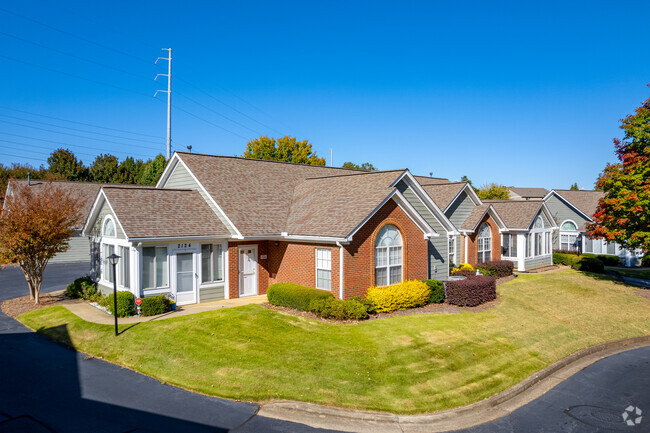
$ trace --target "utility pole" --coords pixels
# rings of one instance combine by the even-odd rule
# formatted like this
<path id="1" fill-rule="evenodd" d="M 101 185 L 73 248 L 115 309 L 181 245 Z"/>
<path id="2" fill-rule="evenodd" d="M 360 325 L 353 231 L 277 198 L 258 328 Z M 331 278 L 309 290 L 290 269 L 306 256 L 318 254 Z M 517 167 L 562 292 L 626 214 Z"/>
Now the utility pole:
<path id="1" fill-rule="evenodd" d="M 163 92 L 168 94 L 167 103 L 167 130 L 166 153 L 166 157 L 169 161 L 171 154 L 171 79 L 172 52 L 172 48 L 163 48 L 162 50 L 168 51 L 169 54 L 169 58 L 162 57 L 158 57 L 155 62 L 156 65 L 159 60 L 168 60 L 168 74 L 157 74 L 154 80 L 156 80 L 160 76 L 166 76 L 168 79 L 168 85 L 167 90 L 157 90 L 154 96 L 155 98 L 158 92 Z"/>

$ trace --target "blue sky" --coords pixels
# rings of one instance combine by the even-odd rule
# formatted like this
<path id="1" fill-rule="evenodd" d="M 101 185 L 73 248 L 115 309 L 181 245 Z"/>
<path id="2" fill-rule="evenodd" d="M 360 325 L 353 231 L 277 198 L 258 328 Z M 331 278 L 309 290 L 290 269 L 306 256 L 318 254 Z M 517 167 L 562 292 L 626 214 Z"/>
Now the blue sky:
<path id="1" fill-rule="evenodd" d="M 173 109 L 172 134 L 174 149 L 225 155 L 241 155 L 249 138 L 288 135 L 310 140 L 320 157 L 334 154 L 334 164 L 371 162 L 380 169 L 409 168 L 413 173 L 458 179 L 465 174 L 477 185 L 494 182 L 510 185 L 567 188 L 574 182 L 589 189 L 607 162 L 614 162 L 612 138 L 621 136 L 618 121 L 650 96 L 650 54 L 647 42 L 647 18 L 650 14 L 650 2 L 363 2 L 311 1 L 93 2 L 5 0 L 0 6 L 0 163 L 27 162 L 39 166 L 56 147 L 69 147 L 87 164 L 99 153 L 147 158 L 164 151 L 166 125 L 164 93 L 153 99 L 154 90 L 167 88 L 164 79 L 154 83 L 153 77 L 166 69 L 152 64 L 163 47 L 173 47 Z"/>

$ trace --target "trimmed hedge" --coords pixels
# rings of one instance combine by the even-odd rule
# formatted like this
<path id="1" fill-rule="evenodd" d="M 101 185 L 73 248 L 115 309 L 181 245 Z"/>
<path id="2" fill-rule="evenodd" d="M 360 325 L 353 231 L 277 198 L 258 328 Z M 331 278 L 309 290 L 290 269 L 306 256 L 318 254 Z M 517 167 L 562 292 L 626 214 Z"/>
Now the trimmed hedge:
<path id="1" fill-rule="evenodd" d="M 323 318 L 333 318 L 339 320 L 362 320 L 368 318 L 368 313 L 366 307 L 360 302 L 356 300 L 340 300 L 333 297 L 329 297 L 325 298 L 320 298 L 312 299 L 309 305 L 309 311 Z"/>
<path id="2" fill-rule="evenodd" d="M 497 278 L 502 278 L 507 277 L 513 275 L 514 265 L 513 261 L 503 260 L 495 260 L 482 263 L 477 265 L 477 269 L 486 276 L 491 276 Z"/>
<path id="3" fill-rule="evenodd" d="M 366 297 L 374 303 L 378 312 L 392 312 L 398 310 L 403 310 L 409 308 L 418 307 L 428 304 L 430 297 L 430 290 L 425 282 L 414 280 L 406 280 L 401 283 L 382 287 L 372 287 L 368 289 Z"/>
<path id="4" fill-rule="evenodd" d="M 553 253 L 567 254 L 574 255 L 579 255 L 581 254 L 577 251 L 573 250 L 555 249 L 554 248 Z"/>
<path id="5" fill-rule="evenodd" d="M 460 270 L 453 272 L 449 275 L 454 276 L 460 276 L 469 277 L 476 276 L 476 272 L 475 271 L 465 270 Z"/>
<path id="6" fill-rule="evenodd" d="M 134 296 L 131 292 L 125 291 L 117 291 L 117 317 L 127 317 L 131 316 L 135 314 Z M 115 315 L 114 306 L 114 296 L 112 292 L 107 298 L 108 307 L 111 314 Z"/>
<path id="7" fill-rule="evenodd" d="M 446 282 L 446 294 L 448 303 L 453 305 L 473 307 L 496 299 L 496 280 L 494 277 L 482 276 L 473 276 L 463 280 Z"/>
<path id="8" fill-rule="evenodd" d="M 587 257 L 583 257 L 576 263 L 573 266 L 574 269 L 585 272 L 600 273 L 604 273 L 604 263 L 598 259 L 594 258 Z"/>
<path id="9" fill-rule="evenodd" d="M 430 279 L 421 281 L 428 285 L 430 292 L 429 303 L 443 303 L 445 299 L 445 295 L 444 284 L 442 281 Z"/>
<path id="10" fill-rule="evenodd" d="M 589 253 L 585 253 L 581 255 L 586 258 L 592 258 L 600 260 L 606 266 L 617 266 L 620 264 L 620 260 L 618 256 L 614 255 L 598 255 Z"/>
<path id="11" fill-rule="evenodd" d="M 370 300 L 362 296 L 354 296 L 349 298 L 349 300 L 354 300 L 361 303 L 365 308 L 368 314 L 376 314 L 376 307 L 374 303 Z"/>
<path id="12" fill-rule="evenodd" d="M 73 298 L 78 298 L 82 297 L 84 290 L 89 291 L 88 286 L 92 286 L 94 290 L 94 282 L 89 276 L 85 276 L 77 279 L 72 283 L 68 284 L 65 290 L 67 294 Z M 96 295 L 96 288 L 95 293 Z"/>
<path id="13" fill-rule="evenodd" d="M 152 296 L 143 298 L 140 307 L 142 316 L 151 316 L 165 313 L 171 311 L 171 304 L 169 298 L 161 294 L 161 295 Z"/>
<path id="14" fill-rule="evenodd" d="M 310 302 L 315 299 L 335 298 L 331 292 L 319 289 L 312 288 L 291 283 L 277 283 L 270 286 L 267 291 L 267 297 L 270 304 L 278 306 L 282 306 L 304 311 L 309 311 Z"/>
<path id="15" fill-rule="evenodd" d="M 559 264 L 567 266 L 574 266 L 582 257 L 574 254 L 561 253 L 559 252 L 553 252 L 553 264 Z"/>

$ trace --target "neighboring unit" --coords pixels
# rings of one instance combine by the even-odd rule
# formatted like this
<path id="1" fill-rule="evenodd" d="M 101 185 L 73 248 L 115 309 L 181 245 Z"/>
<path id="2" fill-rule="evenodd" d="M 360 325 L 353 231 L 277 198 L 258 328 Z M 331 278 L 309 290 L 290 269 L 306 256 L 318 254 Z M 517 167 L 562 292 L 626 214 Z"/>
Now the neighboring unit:
<path id="1" fill-rule="evenodd" d="M 546 195 L 548 194 L 548 190 L 544 188 L 527 188 L 509 187 L 510 195 L 510 200 L 543 200 Z"/>

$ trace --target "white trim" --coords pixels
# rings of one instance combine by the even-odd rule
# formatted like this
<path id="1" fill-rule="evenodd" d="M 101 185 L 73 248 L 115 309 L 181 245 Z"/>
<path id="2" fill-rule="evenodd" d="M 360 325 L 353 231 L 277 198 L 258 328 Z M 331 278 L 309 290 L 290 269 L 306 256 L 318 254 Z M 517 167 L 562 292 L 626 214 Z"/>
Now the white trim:
<path id="1" fill-rule="evenodd" d="M 173 242 L 185 240 L 192 240 L 192 242 L 196 242 L 201 240 L 212 241 L 217 240 L 221 240 L 226 242 L 233 237 L 229 236 L 214 236 L 196 235 L 194 236 L 168 237 L 139 237 L 129 238 L 130 241 L 135 242 Z"/>
<path id="2" fill-rule="evenodd" d="M 238 297 L 243 298 L 241 297 L 255 296 L 259 294 L 259 260 L 259 249 L 257 244 L 246 244 L 244 245 L 239 245 L 238 248 L 237 262 L 238 266 Z M 247 249 L 249 248 L 255 250 L 256 263 L 255 276 L 255 293 L 248 295 L 242 295 L 242 282 L 240 266 L 240 260 L 241 254 L 239 251 L 243 249 Z"/>
<path id="3" fill-rule="evenodd" d="M 164 188 L 168 182 L 169 178 L 175 169 L 178 163 L 179 157 L 175 151 L 166 166 L 158 182 L 156 183 L 155 188 Z"/>
<path id="4" fill-rule="evenodd" d="M 563 202 L 579 214 L 586 218 L 588 221 L 593 222 L 593 221 L 592 217 L 588 216 L 574 205 L 567 199 L 561 196 L 562 195 L 554 190 L 552 190 L 541 200 L 545 203 L 548 198 L 550 198 L 550 196 L 554 194 L 559 200 Z"/>
<path id="5" fill-rule="evenodd" d="M 100 230 L 102 239 L 103 238 L 118 238 L 117 233 L 117 226 L 115 222 L 115 218 L 110 214 L 106 214 L 101 223 L 101 230 Z M 109 219 L 113 224 L 113 229 L 114 233 L 113 236 L 108 236 L 104 233 L 105 229 L 105 225 Z"/>
<path id="6" fill-rule="evenodd" d="M 469 188 L 470 193 L 468 195 L 472 201 L 477 207 L 483 204 L 479 197 L 469 183 L 466 183 L 463 187 L 450 202 L 444 210 L 443 212 L 445 212 L 449 209 L 465 190 Z M 447 184 L 442 184 L 445 185 Z"/>
<path id="7" fill-rule="evenodd" d="M 225 261 L 225 252 L 228 248 L 226 240 L 223 242 L 199 242 L 199 262 L 197 267 L 198 269 L 198 286 L 200 290 L 201 286 L 205 288 L 215 286 L 222 286 L 225 282 L 225 269 L 227 265 Z M 213 257 L 215 253 L 215 246 L 220 246 L 222 249 L 222 267 L 223 265 L 222 279 L 203 282 L 203 255 L 202 246 L 205 245 L 212 245 L 212 250 L 210 260 L 211 267 L 214 264 Z M 214 275 L 215 271 L 216 270 L 212 269 Z"/>
<path id="8" fill-rule="evenodd" d="M 232 222 L 210 194 L 208 192 L 205 187 L 201 184 L 194 174 L 184 162 L 180 156 L 177 158 L 184 168 L 185 168 L 192 178 L 202 190 L 226 220 L 230 225 L 235 232 L 238 237 L 243 238 L 243 236 L 241 233 Z M 175 152 L 174 155 L 178 155 Z"/>
<path id="9" fill-rule="evenodd" d="M 315 288 L 325 290 L 332 291 L 332 259 L 331 248 L 315 247 L 314 246 L 315 272 Z M 318 270 L 329 271 L 330 273 L 330 288 L 326 289 L 318 286 Z M 329 262 L 330 264 L 329 269 L 323 268 L 318 268 L 318 254 L 319 250 L 329 252 Z"/>
<path id="10" fill-rule="evenodd" d="M 369 221 L 372 216 L 388 202 L 398 190 L 394 189 L 372 212 L 363 219 L 361 223 L 354 228 L 347 236 L 344 241 L 351 242 L 353 237 L 359 229 Z"/>
<path id="11" fill-rule="evenodd" d="M 464 263 L 468 263 L 468 235 L 464 235 L 465 241 L 464 256 L 465 258 Z"/>
<path id="12" fill-rule="evenodd" d="M 395 189 L 395 193 L 393 199 L 402 210 L 416 223 L 427 238 L 440 236 L 413 207 L 399 191 Z"/>
<path id="13" fill-rule="evenodd" d="M 105 194 L 102 187 L 101 193 L 104 194 L 105 200 L 116 220 L 126 239 L 126 240 L 130 240 L 120 221 L 117 215 Z M 117 236 L 117 231 L 116 233 L 116 238 Z"/>

